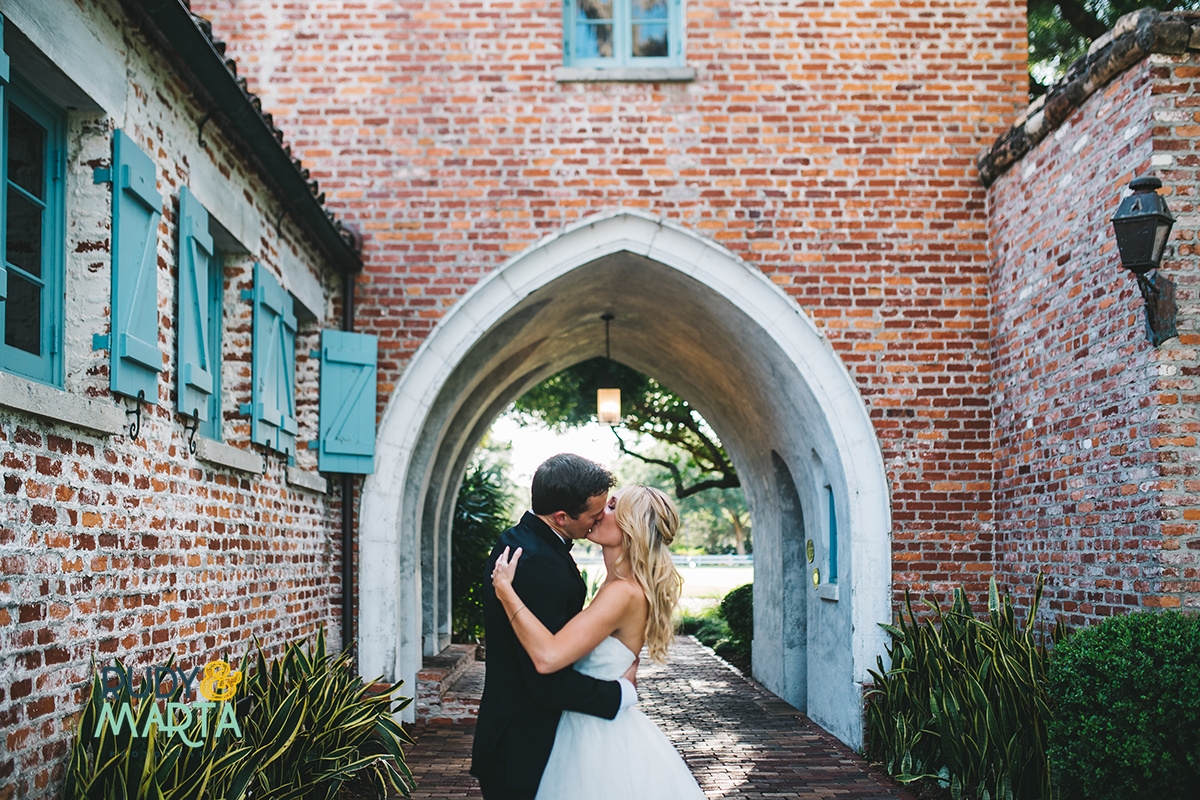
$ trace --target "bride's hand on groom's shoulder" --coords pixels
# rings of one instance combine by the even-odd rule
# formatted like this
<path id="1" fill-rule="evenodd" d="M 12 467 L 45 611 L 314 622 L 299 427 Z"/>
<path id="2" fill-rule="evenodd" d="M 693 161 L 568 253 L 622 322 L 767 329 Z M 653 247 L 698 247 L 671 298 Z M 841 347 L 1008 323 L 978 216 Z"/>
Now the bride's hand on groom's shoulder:
<path id="1" fill-rule="evenodd" d="M 497 589 L 511 586 L 518 562 L 523 551 L 519 546 L 509 558 L 509 547 L 505 548 L 497 558 L 492 575 L 493 586 Z"/>

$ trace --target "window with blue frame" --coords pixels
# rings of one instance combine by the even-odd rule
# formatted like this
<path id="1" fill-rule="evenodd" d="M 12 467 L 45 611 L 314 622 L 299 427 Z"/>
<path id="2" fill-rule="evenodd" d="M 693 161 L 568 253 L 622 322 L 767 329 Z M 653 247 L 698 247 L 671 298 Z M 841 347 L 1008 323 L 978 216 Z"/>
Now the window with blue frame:
<path id="1" fill-rule="evenodd" d="M 62 111 L 44 99 L 27 83 L 14 74 L 8 83 L 0 77 L 0 131 L 0 187 L 0 247 L 4 253 L 0 271 L 0 369 L 49 384 L 61 384 L 60 354 L 64 260 L 64 216 L 63 183 L 65 143 L 65 120 Z"/>
<path id="2" fill-rule="evenodd" d="M 683 66 L 683 24 L 681 0 L 564 0 L 564 63 L 576 67 L 662 67 Z"/>

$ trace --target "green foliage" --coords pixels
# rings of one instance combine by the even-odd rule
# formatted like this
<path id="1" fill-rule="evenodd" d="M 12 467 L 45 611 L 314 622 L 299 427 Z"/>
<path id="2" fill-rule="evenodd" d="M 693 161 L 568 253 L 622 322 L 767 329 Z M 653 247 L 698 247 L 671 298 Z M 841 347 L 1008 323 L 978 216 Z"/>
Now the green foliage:
<path id="1" fill-rule="evenodd" d="M 674 460 L 653 461 L 674 474 L 675 495 L 680 498 L 710 488 L 726 488 L 740 485 L 731 460 L 713 431 L 689 403 L 652 378 L 619 363 L 597 358 L 577 364 L 553 376 L 530 390 L 513 404 L 517 412 L 557 430 L 580 426 L 596 419 L 596 391 L 604 383 L 620 389 L 622 401 L 622 430 L 647 436 L 686 452 L 688 468 L 703 477 L 697 482 L 686 486 Z M 623 440 L 622 451 L 638 458 L 646 458 L 636 452 L 625 449 Z"/>
<path id="2" fill-rule="evenodd" d="M 343 785 L 355 778 L 372 788 L 376 797 L 384 798 L 389 791 L 407 792 L 412 780 L 400 746 L 411 741 L 391 715 L 412 702 L 406 698 L 393 708 L 392 695 L 400 686 L 399 682 L 376 693 L 355 674 L 348 651 L 327 655 L 323 631 L 306 653 L 297 642 L 289 645 L 281 657 L 268 664 L 259 648 L 255 668 L 240 690 L 253 701 L 243 737 L 247 744 L 257 749 L 275 748 L 278 753 L 258 766 L 251 783 L 253 797 L 263 800 L 332 800 Z"/>
<path id="3" fill-rule="evenodd" d="M 1057 712 L 1049 727 L 1049 749 L 1057 789 L 1064 799 L 1114 800 L 1134 797 L 1179 798 L 1193 796 L 1200 783 L 1200 617 L 1176 612 L 1140 612 L 1107 619 L 1100 624 L 1080 630 L 1057 645 L 1050 666 L 1049 691 Z"/>
<path id="4" fill-rule="evenodd" d="M 115 664 L 124 679 L 116 697 L 106 702 L 99 671 L 93 679 L 91 695 L 81 716 L 64 785 L 65 800 L 239 800 L 251 796 L 268 800 L 331 798 L 351 780 L 381 799 L 391 791 L 407 795 L 413 783 L 400 746 L 411 741 L 391 715 L 409 704 L 410 700 L 391 701 L 399 683 L 377 694 L 355 674 L 348 653 L 327 655 L 322 631 L 306 653 L 297 642 L 288 645 L 283 656 L 269 664 L 258 648 L 254 670 L 240 683 L 234 697 L 211 708 L 205 725 L 196 713 L 186 731 L 172 733 L 151 723 L 148 737 L 134 737 L 132 731 L 143 732 L 159 707 L 154 700 L 131 701 L 124 667 Z M 107 703 L 134 708 L 134 730 L 97 724 Z M 236 707 L 243 734 L 240 739 L 229 730 L 216 733 L 225 705 Z M 242 675 L 248 675 L 249 655 L 241 663 Z M 178 688 L 170 701 L 179 702 L 183 687 Z M 185 739 L 200 745 L 190 748 Z"/>
<path id="5" fill-rule="evenodd" d="M 726 623 L 729 633 L 727 637 L 713 646 L 714 651 L 723 658 L 746 672 L 750 672 L 753 634 L 753 583 L 737 587 L 726 594 L 719 607 L 719 613 Z"/>
<path id="6" fill-rule="evenodd" d="M 458 493 L 452 526 L 451 582 L 452 596 L 453 636 L 457 642 L 478 642 L 484 636 L 483 595 L 486 562 L 497 539 L 511 524 L 511 511 L 502 466 L 477 464 L 468 469 Z"/>
<path id="7" fill-rule="evenodd" d="M 692 635 L 704 645 L 714 649 L 721 642 L 728 641 L 730 634 L 728 625 L 720 615 L 719 608 L 715 606 L 698 615 L 682 614 L 676 631 L 681 635 Z"/>
<path id="8" fill-rule="evenodd" d="M 751 664 L 751 651 L 753 632 L 752 584 L 746 584 L 730 591 L 718 606 L 712 608 L 699 615 L 682 614 L 676 628 L 679 635 L 692 635 L 703 644 L 711 648 L 720 656 L 744 671 L 749 672 Z"/>
<path id="9" fill-rule="evenodd" d="M 1039 85 L 1035 94 L 1063 76 L 1072 63 L 1086 54 L 1091 42 L 1113 27 L 1121 16 L 1139 9 L 1149 7 L 1164 10 L 1200 8 L 1200 0 L 1028 0 L 1027 9 L 1030 75 Z"/>
<path id="10" fill-rule="evenodd" d="M 933 619 L 917 619 L 907 595 L 897 626 L 884 625 L 892 636 L 891 669 L 871 671 L 875 684 L 868 693 L 867 730 L 869 754 L 901 782 L 932 779 L 949 788 L 954 798 L 1050 798 L 1050 773 L 1046 755 L 1046 724 L 1051 712 L 1046 687 L 1047 654 L 1044 637 L 1035 636 L 1033 625 L 1042 594 L 1042 578 L 1039 574 L 1034 595 L 1023 626 L 1018 625 L 1010 596 L 1000 597 L 995 580 L 991 580 L 986 617 L 976 618 L 961 588 L 956 591 L 949 612 L 926 600 Z M 1055 628 L 1054 639 L 1061 638 L 1061 628 Z"/>
<path id="11" fill-rule="evenodd" d="M 585 583 L 585 606 L 591 603 L 599 591 L 603 584 L 603 578 L 604 572 L 601 568 L 590 573 L 588 569 L 584 568 L 579 571 Z"/>
<path id="12" fill-rule="evenodd" d="M 753 583 L 748 583 L 735 588 L 725 595 L 720 604 L 720 613 L 727 623 L 733 640 L 743 642 L 748 646 L 753 638 Z"/>
<path id="13" fill-rule="evenodd" d="M 728 488 L 710 488 L 675 500 L 681 517 L 681 527 L 670 549 L 677 554 L 746 554 L 752 552 L 752 526 L 744 492 L 740 487 Z M 621 485 L 638 483 L 656 487 L 670 495 L 675 494 L 674 475 L 661 465 L 632 457 L 622 457 L 614 468 Z M 632 445 L 640 454 L 659 461 L 666 460 L 674 462 L 685 484 L 695 486 L 705 479 L 705 475 L 693 463 L 687 453 L 671 445 L 656 441 L 648 448 L 643 447 L 644 440 Z"/>
<path id="14" fill-rule="evenodd" d="M 210 786 L 229 787 L 235 763 L 252 763 L 260 757 L 228 736 L 215 737 L 215 719 L 210 720 L 208 737 L 200 736 L 198 722 L 184 734 L 192 741 L 203 740 L 203 748 L 189 748 L 180 736 L 169 737 L 159 732 L 156 725 L 150 725 L 151 735 L 139 737 L 133 734 L 147 731 L 154 702 L 133 703 L 129 690 L 130 675 L 120 663 L 115 663 L 121 678 L 121 685 L 111 701 L 113 709 L 133 708 L 133 725 L 123 724 L 115 729 L 110 725 L 98 726 L 106 703 L 99 670 L 95 671 L 89 699 L 81 715 L 65 779 L 64 796 L 67 800 L 84 799 L 91 800 L 161 798 L 168 800 L 198 800 L 209 795 Z M 229 794 L 230 800 L 238 800 L 244 795 L 244 785 L 242 792 Z M 179 701 L 181 690 L 176 689 L 171 702 Z"/>
<path id="15" fill-rule="evenodd" d="M 603 384 L 621 389 L 623 422 L 612 430 L 625 457 L 620 466 L 622 483 L 638 482 L 657 487 L 674 496 L 684 521 L 677 544 L 682 548 L 699 547 L 714 553 L 746 553 L 751 551 L 749 514 L 736 470 L 715 432 L 688 402 L 646 375 L 620 364 L 600 358 L 575 364 L 534 387 L 514 403 L 514 411 L 526 420 L 534 420 L 558 431 L 596 421 L 596 390 Z"/>

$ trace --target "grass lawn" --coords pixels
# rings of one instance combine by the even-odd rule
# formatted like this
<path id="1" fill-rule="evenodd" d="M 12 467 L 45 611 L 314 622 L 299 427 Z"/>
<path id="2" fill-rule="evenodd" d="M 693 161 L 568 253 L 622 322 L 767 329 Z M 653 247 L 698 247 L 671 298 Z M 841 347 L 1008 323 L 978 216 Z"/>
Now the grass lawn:
<path id="1" fill-rule="evenodd" d="M 680 571 L 684 579 L 682 598 L 689 601 L 709 600 L 714 605 L 733 588 L 753 581 L 753 566 L 695 566 L 693 567 L 681 567 Z"/>
<path id="2" fill-rule="evenodd" d="M 679 568 L 684 581 L 680 604 L 681 610 L 696 615 L 719 604 L 721 599 L 732 589 L 753 581 L 753 566 L 683 566 Z M 585 563 L 580 565 L 590 580 L 602 581 L 604 576 L 604 565 L 597 563 Z"/>
<path id="3" fill-rule="evenodd" d="M 684 583 L 680 603 L 680 610 L 693 615 L 698 615 L 718 605 L 723 597 L 734 588 L 753 581 L 753 566 L 695 566 L 693 567 L 680 567 L 680 572 L 684 579 Z"/>

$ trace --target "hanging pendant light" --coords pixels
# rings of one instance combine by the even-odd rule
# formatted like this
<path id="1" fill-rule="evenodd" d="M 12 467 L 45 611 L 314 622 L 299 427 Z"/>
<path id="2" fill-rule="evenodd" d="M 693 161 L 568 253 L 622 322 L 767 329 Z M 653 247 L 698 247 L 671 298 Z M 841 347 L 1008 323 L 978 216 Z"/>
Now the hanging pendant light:
<path id="1" fill-rule="evenodd" d="M 616 382 L 612 369 L 610 347 L 609 324 L 614 318 L 613 313 L 606 313 L 601 316 L 605 323 L 606 359 L 608 366 L 605 376 L 597 393 L 597 414 L 599 422 L 603 424 L 616 425 L 620 423 L 621 417 L 621 406 L 620 389 L 616 387 Z"/>

